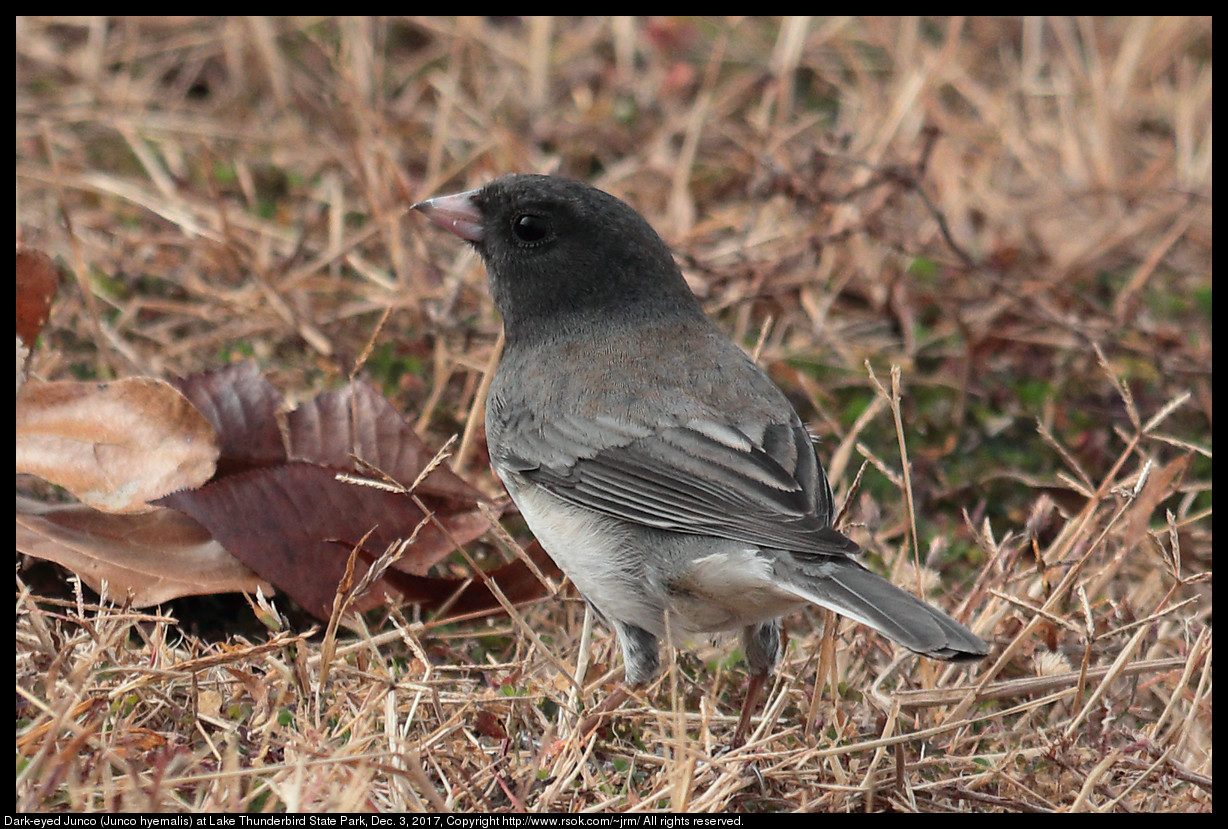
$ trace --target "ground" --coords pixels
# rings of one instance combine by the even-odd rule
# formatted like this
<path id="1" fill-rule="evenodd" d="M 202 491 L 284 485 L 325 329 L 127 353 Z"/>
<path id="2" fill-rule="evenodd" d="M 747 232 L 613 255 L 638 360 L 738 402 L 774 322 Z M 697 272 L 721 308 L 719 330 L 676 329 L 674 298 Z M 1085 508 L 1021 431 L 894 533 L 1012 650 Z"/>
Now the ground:
<path id="1" fill-rule="evenodd" d="M 587 672 L 573 678 L 584 645 L 583 607 L 571 589 L 497 617 L 442 624 L 406 605 L 371 612 L 328 653 L 305 620 L 279 635 L 257 625 L 243 602 L 231 627 L 182 602 L 141 610 L 41 585 L 19 555 L 16 642 L 17 810 L 436 811 L 1211 811 L 1211 441 L 1212 27 L 1211 18 L 16 18 L 16 242 L 51 255 L 65 278 L 28 369 L 35 380 L 179 376 L 249 359 L 294 403 L 358 376 L 373 382 L 433 447 L 458 434 L 451 468 L 494 498 L 503 492 L 486 464 L 479 411 L 500 328 L 477 257 L 406 210 L 412 202 L 516 171 L 567 174 L 617 194 L 640 210 L 667 240 L 708 311 L 785 389 L 818 439 L 847 531 L 868 551 L 867 564 L 901 584 L 913 584 L 993 643 L 989 660 L 959 669 L 897 653 L 880 636 L 816 610 L 787 619 L 788 653 L 748 743 L 729 746 L 746 679 L 732 642 L 680 653 L 659 682 L 621 707 L 609 730 L 585 740 L 575 723 L 617 686 L 617 643 L 597 626 Z M 481 564 L 499 564 L 531 536 L 509 511 L 510 543 L 491 532 L 466 551 Z"/>

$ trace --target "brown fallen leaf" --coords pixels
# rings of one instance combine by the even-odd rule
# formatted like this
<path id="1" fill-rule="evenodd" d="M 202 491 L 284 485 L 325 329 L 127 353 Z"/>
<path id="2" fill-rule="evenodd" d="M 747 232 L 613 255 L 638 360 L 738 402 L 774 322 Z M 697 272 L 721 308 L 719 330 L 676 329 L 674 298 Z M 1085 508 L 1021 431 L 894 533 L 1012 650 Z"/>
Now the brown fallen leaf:
<path id="1" fill-rule="evenodd" d="M 328 619 L 351 552 L 356 551 L 356 573 L 362 575 L 396 542 L 413 537 L 414 543 L 349 606 L 362 612 L 391 598 L 436 608 L 446 604 L 452 614 L 498 611 L 500 605 L 482 577 L 436 578 L 427 573 L 445 557 L 489 531 L 489 515 L 498 513 L 479 491 L 436 460 L 434 452 L 385 398 L 363 382 L 320 395 L 282 418 L 280 393 L 250 364 L 238 364 L 172 381 L 188 407 L 216 433 L 217 471 L 205 484 L 168 493 L 156 503 L 180 513 L 216 544 L 211 553 L 227 554 L 320 619 Z M 18 516 L 19 547 L 70 567 L 94 587 L 105 577 L 116 590 L 139 590 L 161 577 L 173 582 L 180 576 L 184 550 L 172 545 L 162 557 L 124 543 L 119 536 L 104 544 L 97 538 L 125 525 L 108 523 L 103 530 L 73 527 L 83 534 L 64 541 L 63 532 L 42 519 Z M 548 592 L 533 568 L 518 560 L 484 573 L 511 602 L 524 602 Z M 385 475 L 392 487 L 361 486 L 338 477 L 343 475 L 378 479 Z M 558 577 L 549 559 L 538 550 L 533 556 L 537 570 Z M 251 588 L 219 585 L 202 579 L 203 592 Z M 83 506 L 75 521 L 84 522 L 90 511 Z M 413 494 L 396 490 L 416 483 Z"/>
<path id="2" fill-rule="evenodd" d="M 1137 543 L 1141 541 L 1158 507 L 1175 488 L 1174 482 L 1180 479 L 1185 473 L 1190 465 L 1192 458 L 1190 454 L 1178 457 L 1153 471 L 1136 499 L 1127 512 L 1124 537 L 1129 543 Z"/>
<path id="3" fill-rule="evenodd" d="M 16 252 L 16 336 L 17 342 L 16 387 L 19 392 L 25 380 L 26 364 L 36 339 L 48 317 L 51 305 L 58 287 L 58 274 L 51 259 L 45 253 L 19 247 Z"/>
<path id="4" fill-rule="evenodd" d="M 219 445 L 219 455 L 215 477 L 221 477 L 253 468 L 283 463 L 288 459 L 277 416 L 282 404 L 282 394 L 263 377 L 254 363 L 244 362 L 169 380 L 213 426 Z"/>
<path id="5" fill-rule="evenodd" d="M 432 578 L 425 574 L 445 557 L 489 530 L 489 520 L 478 507 L 487 501 L 479 491 L 440 463 L 419 482 L 412 495 L 337 479 L 340 474 L 376 479 L 386 475 L 393 486 L 410 487 L 431 466 L 436 453 L 414 431 L 397 410 L 372 387 L 357 381 L 338 391 L 321 394 L 278 421 L 280 394 L 250 366 L 236 365 L 173 381 L 216 427 L 221 448 L 217 476 L 200 488 L 171 494 L 159 502 L 188 514 L 205 526 L 233 554 L 320 619 L 328 619 L 351 551 L 358 547 L 357 570 L 362 574 L 397 541 L 415 536 L 414 544 L 351 605 L 360 611 L 381 604 L 388 596 L 437 607 L 463 585 L 465 580 Z M 466 601 L 494 606 L 493 597 L 483 588 L 486 598 Z M 521 595 L 533 589 L 517 582 L 516 589 Z"/>
<path id="6" fill-rule="evenodd" d="M 149 502 L 175 490 L 197 486 L 212 477 L 218 452 L 215 434 L 208 422 L 184 396 L 164 381 L 148 378 L 129 378 L 107 383 L 58 382 L 25 384 L 18 392 L 16 403 L 16 472 L 33 474 L 59 485 L 89 505 L 108 512 L 127 513 L 152 510 Z"/>
<path id="7" fill-rule="evenodd" d="M 511 604 L 521 604 L 548 596 L 550 591 L 537 574 L 556 581 L 563 579 L 562 572 L 535 539 L 523 549 L 534 567 L 519 559 L 486 571 L 480 576 L 476 574 L 467 578 L 430 579 L 392 571 L 385 577 L 405 596 L 420 595 L 430 597 L 431 601 L 421 600 L 429 609 L 438 606 L 438 597 L 442 596 L 447 603 L 447 618 L 501 611 L 501 604 L 487 585 L 485 579 L 493 581 Z"/>
<path id="8" fill-rule="evenodd" d="M 52 260 L 45 253 L 27 248 L 18 248 L 16 252 L 16 335 L 28 347 L 32 347 L 45 322 L 58 287 L 59 276 Z"/>
<path id="9" fill-rule="evenodd" d="M 150 606 L 183 596 L 239 591 L 254 592 L 260 586 L 267 594 L 272 588 L 236 559 L 199 524 L 180 512 L 165 508 L 139 514 L 107 514 L 79 504 L 49 505 L 18 496 L 16 502 L 16 549 L 21 552 L 58 563 L 80 576 L 90 588 L 101 594 L 103 581 L 107 581 L 109 596 L 119 599 L 131 594 L 134 607 Z"/>
<path id="10" fill-rule="evenodd" d="M 474 722 L 474 729 L 481 735 L 491 739 L 505 741 L 509 739 L 497 716 L 487 709 L 481 709 Z"/>
<path id="11" fill-rule="evenodd" d="M 362 471 L 354 459 L 378 469 L 406 487 L 411 485 L 434 458 L 436 452 L 423 441 L 390 402 L 368 384 L 355 382 L 338 391 L 323 393 L 289 414 L 287 418 L 290 458 L 357 472 Z M 415 493 L 426 500 L 441 499 L 451 508 L 471 509 L 476 502 L 486 500 L 479 491 L 443 465 L 439 465 L 415 488 Z"/>
<path id="12" fill-rule="evenodd" d="M 201 523 L 231 553 L 319 618 L 327 620 L 351 550 L 360 546 L 359 571 L 364 572 L 381 552 L 400 538 L 408 538 L 423 518 L 423 512 L 404 494 L 351 485 L 337 480 L 335 470 L 300 462 L 292 462 L 280 466 L 255 469 L 216 480 L 196 490 L 173 493 L 159 502 L 185 513 Z M 451 551 L 452 543 L 430 524 L 423 529 L 409 556 L 435 560 Z M 362 603 L 365 608 L 382 602 L 386 594 L 401 594 L 384 577 L 373 585 L 370 602 Z M 433 597 L 419 593 L 404 597 L 419 602 Z"/>

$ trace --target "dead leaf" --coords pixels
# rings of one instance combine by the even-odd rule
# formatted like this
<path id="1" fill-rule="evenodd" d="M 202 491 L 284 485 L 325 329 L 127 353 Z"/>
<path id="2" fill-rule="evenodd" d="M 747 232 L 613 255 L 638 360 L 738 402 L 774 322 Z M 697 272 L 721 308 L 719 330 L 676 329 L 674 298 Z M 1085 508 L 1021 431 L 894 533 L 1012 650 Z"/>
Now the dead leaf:
<path id="1" fill-rule="evenodd" d="M 403 494 L 356 486 L 336 480 L 336 471 L 300 461 L 247 472 L 216 480 L 196 490 L 174 493 L 161 500 L 165 505 L 186 513 L 204 525 L 230 552 L 317 617 L 327 619 L 350 552 L 360 546 L 359 571 L 363 573 L 388 546 L 411 535 L 424 516 L 412 500 Z M 434 561 L 452 550 L 452 545 L 436 527 L 428 524 L 420 533 L 411 558 Z M 382 602 L 385 594 L 401 593 L 384 577 L 375 583 L 368 606 Z M 434 599 L 416 590 L 408 599 L 419 601 Z"/>
<path id="2" fill-rule="evenodd" d="M 110 750 L 114 752 L 120 757 L 131 760 L 142 754 L 164 747 L 167 743 L 166 737 L 151 729 L 140 727 L 132 727 L 122 730 L 118 730 L 111 735 Z"/>
<path id="3" fill-rule="evenodd" d="M 32 347 L 46 320 L 58 286 L 59 276 L 52 260 L 43 252 L 19 247 L 16 252 L 16 334 L 28 348 Z"/>
<path id="4" fill-rule="evenodd" d="M 482 709 L 478 713 L 474 723 L 475 730 L 483 736 L 496 740 L 505 741 L 509 739 L 497 716 L 487 709 Z"/>
<path id="5" fill-rule="evenodd" d="M 80 576 L 90 588 L 100 593 L 105 579 L 110 596 L 121 599 L 130 593 L 134 607 L 150 606 L 183 596 L 239 591 L 254 592 L 259 587 L 269 593 L 270 587 L 214 540 L 203 526 L 179 512 L 164 508 L 145 513 L 123 515 L 104 513 L 79 504 L 48 505 L 18 496 L 16 503 L 16 550 L 61 565 Z"/>
<path id="6" fill-rule="evenodd" d="M 65 488 L 88 505 L 108 512 L 125 513 L 151 510 L 149 502 L 177 489 L 198 486 L 212 476 L 219 451 L 212 427 L 184 396 L 167 383 L 152 378 L 129 378 L 108 383 L 53 382 L 25 384 L 18 392 L 16 404 L 16 472 L 31 473 Z"/>
<path id="7" fill-rule="evenodd" d="M 1138 543 L 1143 537 L 1158 506 L 1175 491 L 1175 482 L 1180 480 L 1191 463 L 1191 456 L 1187 454 L 1179 457 L 1153 471 L 1135 501 L 1130 507 L 1126 519 L 1126 530 L 1123 536 L 1131 543 Z"/>
<path id="8" fill-rule="evenodd" d="M 356 382 L 337 392 L 323 393 L 288 415 L 290 458 L 361 472 L 351 456 L 384 472 L 403 485 L 409 486 L 434 458 L 435 451 L 422 440 L 389 401 L 367 384 Z M 445 466 L 440 464 L 414 491 L 420 496 L 446 499 L 451 505 L 472 507 L 475 502 L 485 500 L 481 493 Z"/>
<path id="9" fill-rule="evenodd" d="M 284 462 L 288 459 L 276 414 L 282 405 L 282 395 L 261 375 L 255 363 L 244 362 L 194 374 L 185 378 L 172 378 L 169 382 L 179 390 L 212 425 L 217 435 L 219 450 L 216 477 Z"/>
<path id="10" fill-rule="evenodd" d="M 50 258 L 44 253 L 18 247 L 16 254 L 16 332 L 17 340 L 16 387 L 19 392 L 26 378 L 26 365 L 34 343 L 46 320 L 58 286 L 58 274 Z"/>
<path id="11" fill-rule="evenodd" d="M 462 616 L 502 610 L 501 604 L 482 578 L 476 574 L 468 578 L 432 579 L 402 573 L 392 572 L 385 577 L 404 595 L 410 597 L 418 595 L 451 599 L 456 590 L 461 592 L 448 604 L 447 616 Z M 498 586 L 506 599 L 513 604 L 520 604 L 548 596 L 548 589 L 535 572 L 523 561 L 519 559 L 486 571 L 483 575 Z M 535 539 L 525 547 L 525 552 L 536 568 L 545 577 L 556 580 L 562 579 L 562 572 Z M 435 606 L 431 601 L 421 600 L 429 608 Z"/>
<path id="12" fill-rule="evenodd" d="M 452 614 L 499 610 L 499 603 L 478 574 L 468 578 L 428 577 L 432 566 L 490 529 L 479 503 L 496 514 L 479 491 L 440 463 L 410 494 L 337 480 L 340 473 L 374 476 L 366 463 L 408 488 L 434 460 L 435 453 L 385 398 L 363 382 L 321 395 L 280 419 L 281 397 L 252 364 L 239 364 L 172 381 L 181 394 L 182 406 L 215 431 L 216 473 L 206 484 L 169 493 L 156 502 L 182 514 L 231 556 L 322 620 L 328 618 L 351 551 L 357 549 L 358 573 L 364 573 L 391 545 L 414 536 L 414 543 L 352 606 L 362 612 L 391 597 L 433 608 L 447 602 Z M 93 587 L 106 577 L 113 589 L 140 591 L 157 578 L 176 579 L 185 551 L 174 544 L 161 555 L 123 543 L 122 534 L 105 545 L 95 537 L 108 532 L 83 530 L 84 538 L 62 539 L 63 530 L 19 516 L 19 546 L 75 570 Z M 516 561 L 487 572 L 510 601 L 521 602 L 545 595 L 546 588 L 524 562 Z M 125 437 L 90 423 L 92 441 L 77 448 L 91 460 Z M 63 406 L 71 415 L 86 405 L 66 392 Z M 559 572 L 539 550 L 537 568 L 555 577 Z M 156 434 L 137 442 L 146 449 L 164 438 Z M 67 414 L 63 431 L 83 428 Z M 124 412 L 114 415 L 104 408 L 106 424 L 122 419 Z"/>
<path id="13" fill-rule="evenodd" d="M 482 494 L 442 464 L 425 477 L 414 493 L 431 514 L 430 521 L 411 495 L 337 480 L 340 472 L 371 477 L 368 463 L 405 487 L 412 485 L 432 461 L 436 452 L 418 437 L 397 410 L 368 384 L 354 383 L 338 391 L 321 394 L 285 417 L 286 454 L 281 451 L 283 433 L 276 419 L 280 397 L 252 366 L 232 366 L 175 382 L 217 428 L 221 450 L 217 477 L 198 489 L 173 493 L 160 502 L 194 517 L 237 557 L 320 619 L 327 619 L 350 552 L 359 546 L 358 567 L 362 573 L 392 545 L 417 533 L 414 544 L 354 606 L 362 611 L 382 603 L 388 595 L 431 606 L 441 603 L 464 582 L 425 576 L 437 562 L 489 530 L 489 520 L 477 509 Z"/>

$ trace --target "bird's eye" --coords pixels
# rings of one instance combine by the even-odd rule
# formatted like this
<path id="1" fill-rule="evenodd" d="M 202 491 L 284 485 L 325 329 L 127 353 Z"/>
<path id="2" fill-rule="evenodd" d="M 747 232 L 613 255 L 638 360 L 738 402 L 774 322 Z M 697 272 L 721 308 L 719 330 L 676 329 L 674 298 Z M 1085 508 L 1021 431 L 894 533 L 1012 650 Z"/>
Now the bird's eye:
<path id="1" fill-rule="evenodd" d="M 535 244 L 544 241 L 551 233 L 552 227 L 548 218 L 539 215 L 526 213 L 517 215 L 512 222 L 512 230 L 517 240 L 525 244 Z"/>

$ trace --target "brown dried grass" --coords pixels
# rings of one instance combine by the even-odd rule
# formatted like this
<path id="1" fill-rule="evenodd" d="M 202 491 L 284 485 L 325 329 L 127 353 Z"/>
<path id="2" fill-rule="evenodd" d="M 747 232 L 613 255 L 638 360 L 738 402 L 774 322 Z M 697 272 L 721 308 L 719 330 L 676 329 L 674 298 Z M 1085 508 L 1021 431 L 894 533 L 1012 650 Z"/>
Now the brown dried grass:
<path id="1" fill-rule="evenodd" d="M 366 366 L 434 441 L 464 433 L 456 470 L 497 493 L 480 451 L 478 407 L 499 327 L 474 257 L 404 216 L 410 201 L 513 171 L 558 172 L 591 181 L 637 205 L 672 244 L 712 314 L 769 367 L 814 424 L 857 538 L 901 582 L 922 558 L 953 594 L 944 604 L 995 642 L 993 658 L 967 671 L 893 655 L 882 639 L 814 612 L 789 621 L 792 642 L 751 741 L 727 751 L 743 682 L 718 648 L 679 658 L 656 686 L 622 707 L 611 735 L 581 742 L 574 732 L 579 710 L 608 695 L 618 658 L 611 637 L 598 628 L 579 692 L 569 670 L 586 640 L 578 601 L 555 599 L 499 619 L 437 624 L 396 608 L 339 645 L 324 667 L 317 635 L 205 641 L 174 613 L 41 595 L 17 575 L 17 810 L 452 811 L 1211 811 L 1211 19 L 232 19 L 228 18 L 17 18 L 17 241 L 53 253 L 77 282 L 63 288 L 31 367 L 40 378 L 177 374 L 253 356 L 293 397 L 338 383 L 376 341 Z"/>

